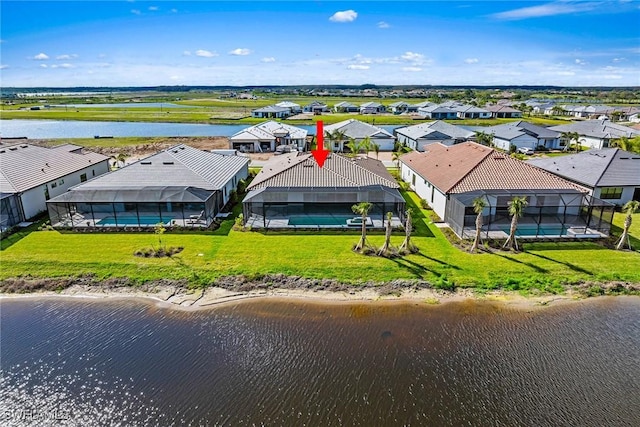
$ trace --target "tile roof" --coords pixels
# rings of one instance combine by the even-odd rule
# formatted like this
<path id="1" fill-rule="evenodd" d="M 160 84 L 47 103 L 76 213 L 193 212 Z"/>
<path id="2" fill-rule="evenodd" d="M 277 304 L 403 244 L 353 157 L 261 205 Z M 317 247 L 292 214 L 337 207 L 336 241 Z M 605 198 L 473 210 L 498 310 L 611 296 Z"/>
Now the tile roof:
<path id="1" fill-rule="evenodd" d="M 273 121 L 268 121 L 244 129 L 231 136 L 229 140 L 244 140 L 266 140 L 270 141 L 276 139 L 276 135 L 284 134 L 289 136 L 294 139 L 304 139 L 307 135 L 307 130 L 293 126 Z"/>
<path id="2" fill-rule="evenodd" d="M 464 128 L 439 120 L 435 121 L 427 122 L 395 129 L 396 133 L 407 136 L 412 139 L 416 140 L 427 136 L 435 132 L 438 132 L 454 139 L 470 138 L 474 136 L 475 133 Z"/>
<path id="3" fill-rule="evenodd" d="M 264 107 L 253 110 L 253 112 L 266 112 L 268 113 L 289 112 L 291 108 L 287 108 L 273 105 L 269 105 Z"/>
<path id="4" fill-rule="evenodd" d="M 568 179 L 590 187 L 603 186 L 640 186 L 640 155 L 616 148 L 606 148 L 604 149 L 594 149 L 575 154 L 558 157 L 532 159 L 526 162 Z"/>
<path id="5" fill-rule="evenodd" d="M 509 106 L 501 105 L 496 105 L 498 104 L 494 105 L 489 105 L 485 106 L 485 110 L 492 112 L 501 112 L 516 113 L 521 111 Z"/>
<path id="6" fill-rule="evenodd" d="M 381 185 L 392 188 L 399 188 L 398 184 L 381 162 L 375 159 L 362 157 L 350 158 L 334 153 L 330 154 L 321 169 L 311 154 L 291 153 L 273 159 L 264 166 L 247 189 L 256 189 L 268 187 L 360 187 L 374 185 Z"/>
<path id="7" fill-rule="evenodd" d="M 444 193 L 463 193 L 479 190 L 536 190 L 561 189 L 586 191 L 584 188 L 544 170 L 510 157 L 503 153 L 482 145 L 472 142 L 468 142 L 448 147 L 438 143 L 430 145 L 424 153 L 412 152 L 401 157 L 401 162 L 409 167 Z"/>
<path id="8" fill-rule="evenodd" d="M 350 138 L 359 139 L 367 137 L 384 138 L 394 138 L 391 134 L 385 130 L 376 126 L 353 119 L 351 119 L 325 126 L 323 131 L 331 133 L 337 130 L 344 133 L 346 137 Z"/>
<path id="9" fill-rule="evenodd" d="M 486 128 L 485 133 L 492 134 L 499 139 L 511 140 L 526 134 L 538 138 L 559 138 L 560 132 L 544 127 L 538 126 L 528 122 L 521 120 L 504 124 Z"/>
<path id="10" fill-rule="evenodd" d="M 216 190 L 221 188 L 239 172 L 249 162 L 249 158 L 238 156 L 228 156 L 200 150 L 180 144 L 143 159 L 110 173 L 95 178 L 74 188 L 74 190 L 103 189 L 130 189 L 135 188 L 165 186 L 202 188 L 208 190 Z"/>
<path id="11" fill-rule="evenodd" d="M 608 120 L 586 120 L 584 121 L 579 121 L 569 124 L 550 127 L 550 129 L 560 132 L 576 132 L 582 136 L 586 136 L 598 138 L 618 138 L 623 136 L 632 137 L 640 135 L 640 131 L 633 129 L 629 127 L 613 123 Z"/>
<path id="12" fill-rule="evenodd" d="M 0 144 L 0 192 L 5 193 L 23 192 L 38 186 L 63 177 L 101 162 L 108 161 L 109 157 L 92 152 L 80 153 L 76 151 L 72 152 L 69 145 L 53 148 L 48 148 L 27 144 L 20 144 L 6 145 Z"/>

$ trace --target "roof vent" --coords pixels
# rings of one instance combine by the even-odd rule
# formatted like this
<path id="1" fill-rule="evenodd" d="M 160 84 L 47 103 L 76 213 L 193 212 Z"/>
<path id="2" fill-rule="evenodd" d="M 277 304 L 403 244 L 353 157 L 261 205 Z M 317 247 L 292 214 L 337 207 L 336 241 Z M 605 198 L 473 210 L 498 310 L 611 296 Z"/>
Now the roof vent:
<path id="1" fill-rule="evenodd" d="M 28 148 L 28 145 L 20 145 L 21 148 Z"/>
<path id="2" fill-rule="evenodd" d="M 7 151 L 5 150 L 0 150 L 0 153 L 4 153 Z"/>
<path id="3" fill-rule="evenodd" d="M 166 161 L 162 163 L 165 165 L 172 165 L 175 163 L 172 161 Z"/>
<path id="4" fill-rule="evenodd" d="M 9 147 L 9 150 L 14 151 L 18 150 L 17 149 L 16 147 Z"/>
<path id="5" fill-rule="evenodd" d="M 153 163 L 150 161 L 141 161 L 140 164 L 145 165 L 150 165 Z"/>

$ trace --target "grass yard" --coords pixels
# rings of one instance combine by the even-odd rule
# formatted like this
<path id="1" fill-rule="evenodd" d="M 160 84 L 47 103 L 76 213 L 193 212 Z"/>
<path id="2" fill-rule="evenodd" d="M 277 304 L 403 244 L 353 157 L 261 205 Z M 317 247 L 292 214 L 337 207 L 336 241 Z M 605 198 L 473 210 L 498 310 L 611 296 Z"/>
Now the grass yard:
<path id="1" fill-rule="evenodd" d="M 469 254 L 452 246 L 439 229 L 429 222 L 427 211 L 420 210 L 416 216 L 415 236 L 411 239 L 420 249 L 420 253 L 396 259 L 387 259 L 357 254 L 351 251 L 360 234 L 330 233 L 314 234 L 242 232 L 229 230 L 233 220 L 228 220 L 217 232 L 192 234 L 166 233 L 162 241 L 168 246 L 183 246 L 185 250 L 170 259 L 140 258 L 133 255 L 135 250 L 158 244 L 157 236 L 152 233 L 85 234 L 50 231 L 34 231 L 0 251 L 0 279 L 22 276 L 43 277 L 64 277 L 91 274 L 98 278 L 127 277 L 139 282 L 156 279 L 185 279 L 197 286 L 209 284 L 217 277 L 229 275 L 256 275 L 270 273 L 281 273 L 312 278 L 333 278 L 344 282 L 385 281 L 396 279 L 425 279 L 440 287 L 461 286 L 489 289 L 496 288 L 560 292 L 563 284 L 585 281 L 603 282 L 617 280 L 640 284 L 640 252 L 609 250 L 595 243 L 583 242 L 549 243 L 526 243 L 522 253 L 501 252 Z M 640 243 L 640 214 L 636 214 L 632 233 L 636 244 Z M 384 236 L 379 233 L 370 237 L 370 242 L 378 247 L 383 243 Z M 405 235 L 397 232 L 392 239 L 393 245 L 399 245 Z M 412 204 L 418 203 L 415 194 L 404 195 Z M 616 214 L 616 225 L 623 222 L 622 214 Z"/>

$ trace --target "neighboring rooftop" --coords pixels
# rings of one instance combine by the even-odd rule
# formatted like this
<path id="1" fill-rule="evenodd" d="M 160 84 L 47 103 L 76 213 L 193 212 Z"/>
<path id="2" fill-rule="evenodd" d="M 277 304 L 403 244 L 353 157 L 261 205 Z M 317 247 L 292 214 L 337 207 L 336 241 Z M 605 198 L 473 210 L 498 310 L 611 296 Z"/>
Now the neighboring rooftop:
<path id="1" fill-rule="evenodd" d="M 351 119 L 325 126 L 324 127 L 324 131 L 330 133 L 338 130 L 344 133 L 347 138 L 361 139 L 366 137 L 377 138 L 393 138 L 393 135 L 383 129 L 376 126 L 353 119 Z"/>
<path id="2" fill-rule="evenodd" d="M 610 122 L 609 120 L 586 120 L 582 121 L 572 122 L 571 124 L 561 125 L 550 127 L 549 129 L 560 132 L 577 132 L 579 135 L 600 138 L 614 139 L 622 137 L 634 137 L 640 135 L 640 131 L 633 129 L 629 127 Z"/>
<path id="3" fill-rule="evenodd" d="M 307 135 L 307 130 L 297 127 L 273 121 L 267 121 L 242 130 L 230 137 L 231 140 L 244 140 L 248 139 L 269 140 L 275 139 L 276 137 L 289 135 L 290 138 L 295 139 L 304 139 Z"/>
<path id="4" fill-rule="evenodd" d="M 424 153 L 411 152 L 401 157 L 401 161 L 437 187 L 443 194 L 454 193 L 464 193 L 479 190 L 538 190 L 565 189 L 586 192 L 584 188 L 544 170 L 510 157 L 503 153 L 471 141 L 449 147 L 439 143 L 428 145 Z"/>
<path id="5" fill-rule="evenodd" d="M 196 149 L 183 144 L 179 144 L 119 169 L 86 182 L 75 188 L 90 189 L 109 189 L 114 188 L 123 189 L 169 185 L 173 187 L 193 187 L 208 190 L 217 190 L 221 188 L 248 163 L 249 159 L 245 157 L 224 155 Z"/>
<path id="6" fill-rule="evenodd" d="M 375 185 L 381 185 L 393 188 L 399 188 L 398 184 L 380 161 L 367 157 L 359 157 L 351 158 L 334 153 L 330 153 L 321 169 L 311 154 L 291 153 L 274 158 L 266 164 L 250 184 L 248 189 L 257 189 L 267 187 L 357 187 Z"/>
<path id="7" fill-rule="evenodd" d="M 532 159 L 526 162 L 573 181 L 590 187 L 603 186 L 617 186 L 640 185 L 640 154 L 633 153 L 617 148 L 605 148 L 588 150 L 583 152 L 559 157 Z"/>
<path id="8" fill-rule="evenodd" d="M 451 137 L 451 139 L 465 139 L 473 137 L 475 133 L 464 128 L 439 120 L 436 121 L 426 122 L 415 125 L 399 128 L 394 131 L 398 133 L 407 136 L 410 138 L 415 140 L 426 137 L 431 134 L 438 132 L 447 136 Z"/>
<path id="9" fill-rule="evenodd" d="M 48 148 L 22 143 L 8 145 L 0 144 L 0 192 L 5 193 L 23 192 L 38 186 L 63 177 L 98 163 L 109 160 L 107 156 L 91 152 L 82 153 L 78 151 L 81 147 L 68 144 L 53 148 Z"/>
<path id="10" fill-rule="evenodd" d="M 521 120 L 500 125 L 489 127 L 485 129 L 485 133 L 494 135 L 495 137 L 506 140 L 511 140 L 526 134 L 538 138 L 559 138 L 560 132 L 556 131 Z"/>

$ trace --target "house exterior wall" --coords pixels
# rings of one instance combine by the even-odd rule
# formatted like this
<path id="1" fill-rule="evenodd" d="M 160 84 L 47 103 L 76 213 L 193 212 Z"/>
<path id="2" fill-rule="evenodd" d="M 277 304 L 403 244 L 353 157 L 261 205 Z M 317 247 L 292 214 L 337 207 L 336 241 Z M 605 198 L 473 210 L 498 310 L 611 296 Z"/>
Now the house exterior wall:
<path id="1" fill-rule="evenodd" d="M 609 147 L 609 139 L 603 139 L 595 137 L 587 136 L 580 135 L 579 141 L 582 147 L 594 148 L 599 149 Z"/>
<path id="2" fill-rule="evenodd" d="M 538 141 L 536 138 L 526 134 L 515 138 L 511 140 L 501 139 L 503 138 L 494 137 L 494 142 L 497 147 L 508 152 L 512 143 L 516 148 L 527 147 L 534 149 L 536 148 Z"/>
<path id="3" fill-rule="evenodd" d="M 372 138 L 371 141 L 376 144 L 380 146 L 380 151 L 393 151 L 395 139 L 391 138 Z"/>
<path id="4" fill-rule="evenodd" d="M 594 197 L 604 200 L 608 202 L 619 206 L 623 205 L 629 201 L 633 200 L 633 198 L 636 188 L 640 188 L 640 184 L 637 186 L 623 186 L 617 188 L 622 188 L 622 193 L 620 198 L 617 199 L 601 198 L 603 187 L 595 187 L 591 192 Z M 612 188 L 610 187 L 604 187 L 607 188 Z"/>
<path id="5" fill-rule="evenodd" d="M 72 187 L 81 183 L 81 175 L 86 174 L 87 180 L 109 172 L 109 162 L 106 158 L 104 161 L 97 163 L 73 173 L 25 191 L 20 197 L 24 214 L 26 219 L 32 218 L 38 214 L 47 210 L 45 192 L 47 189 L 50 199 L 66 192 Z"/>
<path id="6" fill-rule="evenodd" d="M 401 177 L 416 193 L 419 197 L 425 200 L 438 216 L 442 219 L 444 219 L 447 200 L 447 196 L 408 166 L 402 162 L 400 163 L 401 171 Z"/>

